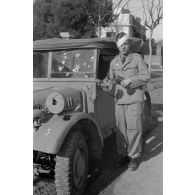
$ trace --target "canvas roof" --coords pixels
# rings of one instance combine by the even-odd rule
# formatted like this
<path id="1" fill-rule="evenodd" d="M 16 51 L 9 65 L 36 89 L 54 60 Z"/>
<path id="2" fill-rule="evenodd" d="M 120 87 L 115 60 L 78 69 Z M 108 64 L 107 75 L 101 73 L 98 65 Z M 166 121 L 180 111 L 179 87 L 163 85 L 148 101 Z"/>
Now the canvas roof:
<path id="1" fill-rule="evenodd" d="M 115 42 L 115 38 L 99 38 L 81 39 L 67 39 L 69 40 L 57 38 L 54 38 L 52 39 L 38 40 L 33 42 L 33 49 L 36 50 L 54 50 L 76 48 L 91 48 L 108 49 L 112 49 L 117 50 L 117 47 Z M 133 38 L 131 42 L 132 42 L 133 52 L 139 52 L 136 50 L 140 50 L 140 49 L 142 45 L 142 40 L 137 38 Z"/>

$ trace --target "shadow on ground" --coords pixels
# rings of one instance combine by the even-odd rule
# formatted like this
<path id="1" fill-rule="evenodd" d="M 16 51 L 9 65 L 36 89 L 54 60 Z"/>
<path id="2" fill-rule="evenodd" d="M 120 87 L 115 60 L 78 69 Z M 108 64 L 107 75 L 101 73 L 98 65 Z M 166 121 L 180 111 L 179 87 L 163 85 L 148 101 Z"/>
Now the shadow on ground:
<path id="1" fill-rule="evenodd" d="M 116 149 L 115 134 L 113 134 L 113 135 L 107 138 L 104 143 L 105 143 L 103 151 L 103 156 L 102 161 L 96 162 L 96 163 L 92 168 L 92 173 L 89 179 L 88 180 L 88 184 L 85 192 L 83 193 L 86 195 L 97 195 L 116 179 L 126 170 L 127 170 L 127 165 L 119 168 L 114 168 L 114 164 L 119 158 L 118 153 L 117 155 Z M 163 126 L 162 122 L 158 122 L 158 117 L 162 116 L 163 107 L 162 104 L 153 104 L 152 107 L 152 122 L 150 130 L 145 134 L 143 138 L 143 142 L 145 143 L 143 146 L 143 155 L 140 159 L 138 163 L 141 164 L 141 163 L 150 159 L 156 156 L 163 151 L 163 132 L 162 128 Z"/>
<path id="2" fill-rule="evenodd" d="M 114 135 L 108 137 L 104 142 L 105 144 L 103 150 L 103 156 L 101 161 L 97 162 L 93 165 L 92 170 L 91 176 L 88 180 L 88 184 L 86 190 L 84 194 L 87 195 L 96 195 L 105 188 L 123 173 L 127 168 L 126 166 L 117 169 L 113 166 L 115 162 L 119 159 L 119 155 L 116 153 L 116 149 L 115 134 L 112 134 Z"/>
<path id="3" fill-rule="evenodd" d="M 143 140 L 143 154 L 139 161 L 139 165 L 140 164 L 145 161 L 147 161 L 152 158 L 156 156 L 162 152 L 163 150 L 163 122 L 158 120 L 163 117 L 163 105 L 161 104 L 153 104 L 152 107 L 152 119 L 154 123 L 151 125 L 154 125 L 150 128 L 153 130 L 148 132 L 144 135 Z"/>
<path id="4" fill-rule="evenodd" d="M 152 70 L 151 75 L 151 79 L 162 78 L 163 72 L 161 71 L 155 71 L 153 72 Z"/>

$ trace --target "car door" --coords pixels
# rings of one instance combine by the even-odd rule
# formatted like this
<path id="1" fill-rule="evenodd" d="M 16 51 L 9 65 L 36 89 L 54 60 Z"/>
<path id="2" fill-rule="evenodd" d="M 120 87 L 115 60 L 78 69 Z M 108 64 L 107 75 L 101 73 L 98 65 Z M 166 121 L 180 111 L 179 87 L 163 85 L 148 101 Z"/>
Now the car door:
<path id="1" fill-rule="evenodd" d="M 99 85 L 97 85 L 96 94 L 95 111 L 96 115 L 96 119 L 102 130 L 103 137 L 104 139 L 110 135 L 114 131 L 115 127 L 115 109 L 114 94 L 110 91 L 105 90 L 104 88 Z M 98 63 L 97 74 L 97 78 L 102 81 L 107 77 L 111 60 L 116 56 L 112 52 L 112 54 L 104 52 L 105 53 L 100 53 Z"/>

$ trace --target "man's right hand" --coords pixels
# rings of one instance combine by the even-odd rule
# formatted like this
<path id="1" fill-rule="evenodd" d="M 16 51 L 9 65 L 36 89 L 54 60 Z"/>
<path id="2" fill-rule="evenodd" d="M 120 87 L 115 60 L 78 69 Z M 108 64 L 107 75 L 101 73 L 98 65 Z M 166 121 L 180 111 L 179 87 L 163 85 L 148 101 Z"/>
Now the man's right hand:
<path id="1" fill-rule="evenodd" d="M 96 79 L 96 81 L 97 85 L 101 87 L 103 89 L 101 90 L 107 91 L 111 91 L 113 87 L 112 81 L 108 79 L 105 79 L 101 81 L 102 80 Z"/>
<path id="2" fill-rule="evenodd" d="M 100 85 L 104 82 L 98 79 L 96 79 L 97 86 L 98 85 Z"/>

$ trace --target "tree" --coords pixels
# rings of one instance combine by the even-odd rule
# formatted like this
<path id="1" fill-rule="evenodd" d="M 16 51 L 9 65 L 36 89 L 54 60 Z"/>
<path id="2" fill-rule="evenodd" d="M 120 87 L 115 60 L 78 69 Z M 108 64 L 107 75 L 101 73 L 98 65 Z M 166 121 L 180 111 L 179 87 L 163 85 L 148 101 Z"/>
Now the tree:
<path id="1" fill-rule="evenodd" d="M 110 20 L 107 14 L 112 10 L 112 4 L 111 0 L 101 0 L 101 3 L 97 0 L 90 0 L 92 1 L 84 0 L 57 0 L 59 1 L 51 0 L 35 0 L 33 6 L 33 12 L 34 16 L 33 21 L 34 22 L 33 27 L 33 39 L 35 40 L 40 39 L 51 38 L 60 36 L 60 32 L 67 31 L 75 35 L 75 38 L 92 37 L 96 36 L 96 27 L 91 24 L 88 13 L 86 13 L 86 8 L 90 3 L 90 7 L 93 12 L 93 17 L 96 18 L 101 17 L 100 10 L 97 10 L 97 5 L 102 9 L 101 14 L 107 15 L 104 19 L 104 25 L 108 25 Z"/>
<path id="2" fill-rule="evenodd" d="M 98 29 L 98 37 L 101 37 L 101 27 L 105 27 L 110 25 L 109 24 L 115 21 L 121 13 L 123 8 L 132 0 L 127 0 L 127 2 L 122 6 L 121 7 L 121 3 L 125 2 L 123 0 L 119 0 L 113 8 L 112 0 L 98 0 L 100 1 L 94 0 L 86 0 L 87 4 L 86 2 L 85 10 L 88 16 L 90 24 L 94 26 L 95 29 Z M 119 7 L 121 8 L 119 12 Z"/>
<path id="3" fill-rule="evenodd" d="M 146 32 L 145 25 L 144 27 L 141 23 L 141 18 L 135 16 L 131 14 L 132 20 L 133 36 L 141 39 L 145 41 L 146 39 Z"/>
<path id="4" fill-rule="evenodd" d="M 159 25 L 161 20 L 162 20 L 163 16 L 163 7 L 162 0 L 142 0 L 142 4 L 145 18 L 145 26 L 149 29 L 150 33 L 149 40 L 149 48 L 150 52 L 149 57 L 149 70 L 151 71 L 152 52 L 152 42 L 153 32 L 155 28 Z"/>

